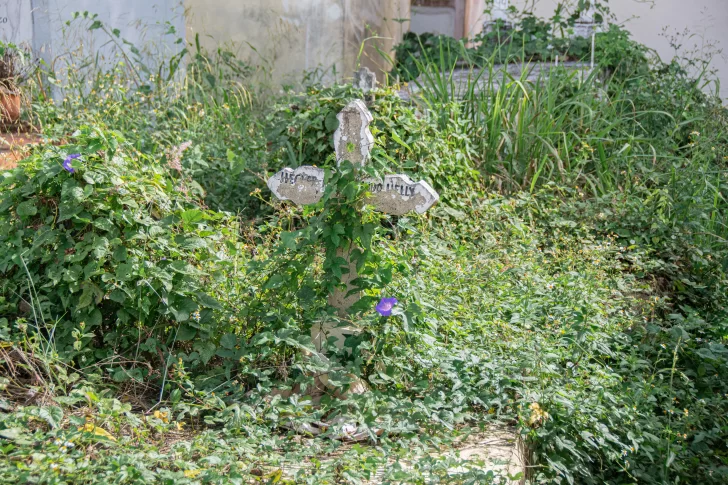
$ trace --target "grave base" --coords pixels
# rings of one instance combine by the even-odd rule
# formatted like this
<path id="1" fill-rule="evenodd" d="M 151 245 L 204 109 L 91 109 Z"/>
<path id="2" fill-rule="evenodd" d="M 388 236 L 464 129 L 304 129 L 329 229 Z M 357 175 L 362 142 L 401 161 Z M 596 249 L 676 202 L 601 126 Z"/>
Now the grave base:
<path id="1" fill-rule="evenodd" d="M 525 447 L 515 427 L 496 424 L 486 427 L 483 432 L 475 433 L 456 444 L 451 452 L 459 454 L 460 458 L 472 462 L 482 462 L 477 466 L 468 468 L 477 468 L 484 472 L 492 472 L 495 476 L 493 483 L 497 483 L 505 485 L 522 485 L 526 483 L 526 476 L 527 468 Z M 283 467 L 285 478 L 293 479 L 300 471 L 307 472 L 315 468 L 314 463 L 305 462 L 287 465 Z M 396 461 L 390 460 L 388 464 L 380 467 L 371 480 L 364 482 L 368 485 L 377 485 L 385 483 L 386 472 Z M 465 467 L 451 468 L 448 473 L 455 475 L 466 471 Z M 415 468 L 414 463 L 400 461 L 399 463 L 405 470 Z M 336 455 L 326 457 L 318 457 L 319 462 L 323 462 L 336 460 Z M 443 456 L 447 453 L 440 453 L 439 456 Z"/>

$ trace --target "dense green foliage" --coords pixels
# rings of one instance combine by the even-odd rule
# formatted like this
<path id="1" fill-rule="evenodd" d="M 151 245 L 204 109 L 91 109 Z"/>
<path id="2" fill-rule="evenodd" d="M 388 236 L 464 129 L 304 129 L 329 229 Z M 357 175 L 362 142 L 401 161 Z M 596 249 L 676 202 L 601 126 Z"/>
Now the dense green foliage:
<path id="1" fill-rule="evenodd" d="M 590 63 L 592 55 L 592 38 L 563 36 L 563 30 L 555 29 L 553 24 L 529 15 L 512 25 L 499 21 L 471 40 L 459 40 L 443 35 L 406 33 L 403 42 L 396 47 L 395 63 L 390 76 L 401 81 L 412 81 L 428 71 L 428 67 L 433 64 L 449 70 L 455 66 L 476 69 L 487 69 L 494 64 L 533 62 L 578 61 Z M 623 77 L 637 74 L 644 74 L 647 69 L 647 49 L 642 45 L 630 39 L 630 33 L 613 23 L 608 30 L 596 34 L 594 49 L 594 60 L 600 69 L 612 74 L 616 73 Z"/>
<path id="2" fill-rule="evenodd" d="M 420 61 L 421 90 L 412 103 L 403 102 L 392 88 L 379 89 L 371 107 L 376 143 L 368 175 L 401 172 L 429 181 L 441 194 L 441 202 L 423 217 L 389 217 L 360 206 L 366 191 L 347 162 L 338 167 L 332 155 L 337 111 L 360 94 L 349 86 L 310 87 L 266 98 L 245 85 L 253 68 L 221 52 L 210 56 L 192 45 L 187 79 L 179 85 L 173 67 L 150 83 L 139 83 L 140 73 L 163 72 L 126 65 L 77 71 L 62 102 L 54 103 L 36 91 L 33 114 L 50 142 L 0 177 L 0 387 L 0 480 L 42 483 L 361 483 L 381 468 L 391 483 L 498 483 L 501 479 L 458 457 L 455 443 L 498 422 L 515 425 L 526 443 L 532 483 L 725 483 L 728 479 L 728 209 L 728 114 L 722 103 L 676 63 L 646 65 L 643 51 L 618 30 L 603 45 L 605 58 L 638 60 L 618 75 L 599 80 L 558 71 L 534 84 L 518 78 L 503 83 L 470 81 L 459 97 L 453 96 L 451 61 Z M 310 327 L 339 318 L 325 297 L 343 278 L 339 247 L 354 248 L 364 297 L 341 322 L 361 330 L 341 350 L 329 345 L 327 362 L 311 354 Z M 321 203 L 303 208 L 271 199 L 263 181 L 283 166 L 323 166 L 328 187 Z M 327 438 L 338 431 L 332 427 L 321 436 L 296 436 L 291 427 L 344 414 L 370 432 L 371 443 L 352 447 Z M 319 405 L 285 391 L 308 391 L 322 372 L 341 390 L 356 376 L 368 381 L 372 392 L 342 400 L 325 393 Z M 384 294 L 400 299 L 392 318 L 378 317 L 372 306 Z M 62 165 L 70 154 L 80 154 L 69 170 Z M 532 56 L 542 48 L 536 35 Z"/>

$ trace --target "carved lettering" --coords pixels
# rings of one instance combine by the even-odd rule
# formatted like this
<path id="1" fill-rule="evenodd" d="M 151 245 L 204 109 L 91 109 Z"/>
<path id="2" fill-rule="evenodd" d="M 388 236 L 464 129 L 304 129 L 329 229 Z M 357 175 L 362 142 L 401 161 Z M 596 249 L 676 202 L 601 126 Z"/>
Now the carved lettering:
<path id="1" fill-rule="evenodd" d="M 272 192 L 281 200 L 290 200 L 299 205 L 315 204 L 322 198 L 323 194 L 325 171 L 319 168 L 310 166 L 303 166 L 294 170 L 286 167 L 268 180 L 268 185 Z"/>

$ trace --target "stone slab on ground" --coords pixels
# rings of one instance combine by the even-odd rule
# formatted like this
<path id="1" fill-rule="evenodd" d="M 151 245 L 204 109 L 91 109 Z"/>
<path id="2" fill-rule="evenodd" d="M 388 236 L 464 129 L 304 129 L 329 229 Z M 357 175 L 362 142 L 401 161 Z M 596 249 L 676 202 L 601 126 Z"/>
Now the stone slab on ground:
<path id="1" fill-rule="evenodd" d="M 482 432 L 472 434 L 451 450 L 442 450 L 441 457 L 455 452 L 462 459 L 474 462 L 482 462 L 482 471 L 487 472 L 492 471 L 496 478 L 493 482 L 502 485 L 525 485 L 526 467 L 523 444 L 519 437 L 516 429 L 512 426 L 500 425 L 492 425 Z M 299 472 L 313 469 L 314 465 L 306 462 L 288 466 L 283 468 L 284 476 L 292 480 Z M 370 485 L 378 485 L 383 484 L 387 471 L 383 465 L 378 471 L 373 479 L 366 483 Z M 320 462 L 334 461 L 337 456 L 319 457 Z M 465 469 L 451 469 L 452 474 L 463 473 Z M 400 466 L 406 469 L 411 464 L 400 462 Z M 394 465 L 394 460 L 389 463 Z"/>
<path id="2" fill-rule="evenodd" d="M 558 64 L 541 62 L 530 63 L 498 64 L 493 66 L 492 73 L 492 82 L 495 87 L 500 87 L 504 80 L 511 83 L 513 79 L 534 83 L 556 71 L 560 70 L 568 72 L 574 72 L 584 80 L 592 73 L 592 68 L 588 63 L 576 62 L 566 62 Z M 449 73 L 444 73 L 443 80 L 453 91 L 454 97 L 461 98 L 467 94 L 470 85 L 474 83 L 474 90 L 476 94 L 482 92 L 490 83 L 491 73 L 489 69 L 461 69 L 453 70 L 451 77 Z M 417 84 L 423 85 L 422 75 L 417 81 L 409 83 L 407 87 L 398 92 L 399 96 L 407 101 L 418 94 L 419 90 Z"/>

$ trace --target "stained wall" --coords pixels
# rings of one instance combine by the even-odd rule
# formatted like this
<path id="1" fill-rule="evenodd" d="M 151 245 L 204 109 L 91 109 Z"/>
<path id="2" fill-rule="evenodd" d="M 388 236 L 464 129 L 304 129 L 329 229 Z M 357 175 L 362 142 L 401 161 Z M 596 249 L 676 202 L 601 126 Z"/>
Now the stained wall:
<path id="1" fill-rule="evenodd" d="M 265 66 L 272 80 L 281 83 L 294 83 L 301 79 L 301 71 L 307 71 L 329 82 L 335 79 L 341 81 L 350 78 L 358 62 L 373 69 L 383 69 L 387 64 L 386 57 L 408 28 L 408 22 L 397 19 L 409 19 L 410 0 L 185 0 L 188 41 L 198 36 L 203 45 L 210 47 L 225 45 L 244 58 Z"/>

